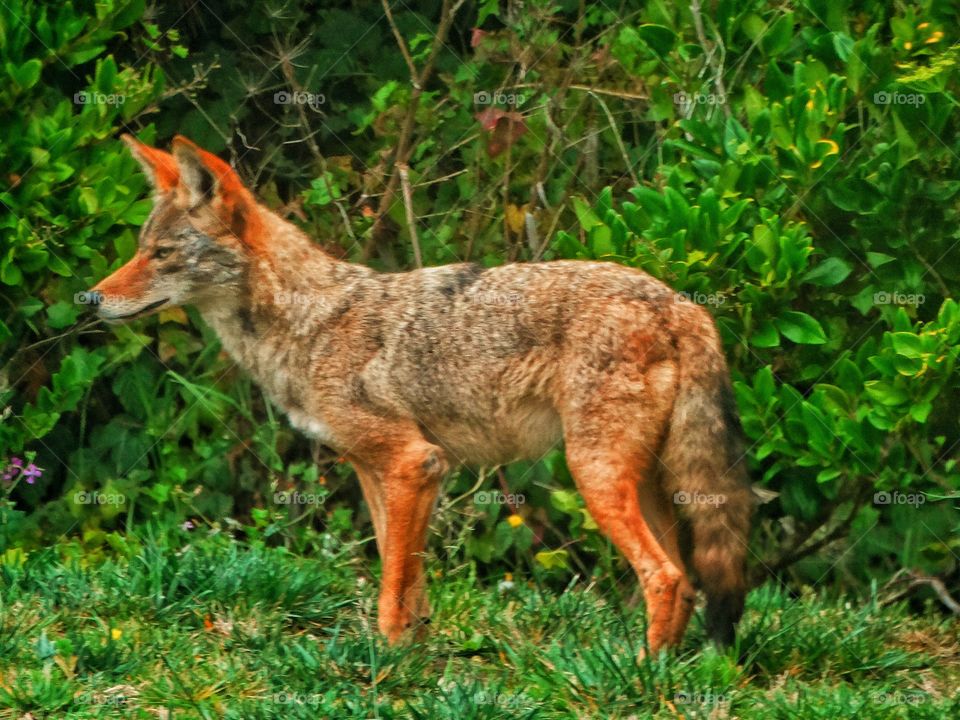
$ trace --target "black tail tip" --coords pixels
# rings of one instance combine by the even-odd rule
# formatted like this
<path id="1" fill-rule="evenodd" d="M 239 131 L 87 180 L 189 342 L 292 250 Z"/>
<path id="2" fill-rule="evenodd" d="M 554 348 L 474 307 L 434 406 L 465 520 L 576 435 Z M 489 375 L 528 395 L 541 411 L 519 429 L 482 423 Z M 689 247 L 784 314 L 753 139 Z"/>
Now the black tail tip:
<path id="1" fill-rule="evenodd" d="M 744 595 L 738 592 L 719 595 L 708 595 L 705 620 L 707 633 L 711 640 L 722 648 L 728 647 L 734 643 L 736 625 L 743 613 L 744 605 Z"/>

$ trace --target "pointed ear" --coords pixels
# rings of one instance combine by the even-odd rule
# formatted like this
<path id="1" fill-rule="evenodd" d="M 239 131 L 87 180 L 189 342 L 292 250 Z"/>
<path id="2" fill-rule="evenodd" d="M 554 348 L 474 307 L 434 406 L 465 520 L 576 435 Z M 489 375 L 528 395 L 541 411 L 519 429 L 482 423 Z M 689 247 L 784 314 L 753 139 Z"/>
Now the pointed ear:
<path id="1" fill-rule="evenodd" d="M 188 192 L 191 208 L 212 201 L 218 197 L 227 204 L 246 198 L 246 190 L 234 170 L 224 161 L 215 155 L 204 150 L 183 136 L 177 135 L 173 141 L 173 154 L 179 167 L 182 184 Z"/>
<path id="2" fill-rule="evenodd" d="M 173 140 L 173 154 L 180 170 L 180 185 L 186 192 L 190 210 L 206 204 L 225 226 L 246 246 L 255 251 L 261 248 L 264 238 L 261 220 L 254 197 L 244 186 L 238 175 L 225 161 L 201 148 L 185 137 L 178 135 Z"/>
<path id="3" fill-rule="evenodd" d="M 172 190 L 177 184 L 179 180 L 179 174 L 176 161 L 172 155 L 164 151 L 149 146 L 139 141 L 130 134 L 122 134 L 121 139 L 127 145 L 135 159 L 139 162 L 151 185 L 156 192 L 166 192 Z"/>

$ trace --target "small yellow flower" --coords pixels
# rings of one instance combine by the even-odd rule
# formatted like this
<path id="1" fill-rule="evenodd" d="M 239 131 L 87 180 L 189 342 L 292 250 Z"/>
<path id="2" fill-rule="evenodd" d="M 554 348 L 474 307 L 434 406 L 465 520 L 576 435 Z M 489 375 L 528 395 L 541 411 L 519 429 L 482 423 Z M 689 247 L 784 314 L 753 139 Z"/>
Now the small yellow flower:
<path id="1" fill-rule="evenodd" d="M 504 574 L 504 580 L 507 582 L 511 582 L 513 581 L 513 577 L 512 573 L 508 572 Z"/>
<path id="2" fill-rule="evenodd" d="M 929 26 L 929 22 L 923 22 L 917 26 L 917 29 L 924 29 Z"/>
<path id="3" fill-rule="evenodd" d="M 913 43 L 909 41 L 908 41 L 904 43 L 904 47 L 907 51 L 908 50 L 912 49 L 913 45 Z"/>
<path id="4" fill-rule="evenodd" d="M 925 44 L 930 44 L 939 42 L 943 37 L 944 33 L 941 31 L 935 31 L 925 42 Z"/>
<path id="5" fill-rule="evenodd" d="M 120 640 L 123 634 L 122 629 L 116 628 L 112 628 L 110 633 L 111 637 L 114 641 Z"/>
<path id="6" fill-rule="evenodd" d="M 517 528 L 523 524 L 523 519 L 520 515 L 516 514 L 511 514 L 507 519 L 507 521 L 512 528 Z"/>

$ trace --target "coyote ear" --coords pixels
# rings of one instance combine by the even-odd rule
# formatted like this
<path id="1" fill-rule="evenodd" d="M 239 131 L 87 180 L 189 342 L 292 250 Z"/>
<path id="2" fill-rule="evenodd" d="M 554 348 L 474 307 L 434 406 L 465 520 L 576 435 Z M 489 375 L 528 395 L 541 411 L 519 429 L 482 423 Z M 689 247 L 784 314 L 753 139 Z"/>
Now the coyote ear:
<path id="1" fill-rule="evenodd" d="M 226 226 L 246 245 L 252 249 L 259 247 L 259 223 L 255 200 L 230 165 L 215 155 L 202 149 L 185 137 L 178 135 L 173 139 L 173 155 L 179 167 L 181 185 L 187 192 L 190 209 L 207 204 Z"/>
<path id="2" fill-rule="evenodd" d="M 166 192 L 171 190 L 178 184 L 179 174 L 176 161 L 172 155 L 164 151 L 149 146 L 139 141 L 130 134 L 123 134 L 121 138 L 141 166 L 151 185 L 156 192 Z"/>
<path id="3" fill-rule="evenodd" d="M 185 137 L 178 135 L 173 139 L 173 153 L 179 167 L 182 184 L 189 193 L 190 206 L 194 207 L 210 202 L 218 196 L 226 202 L 234 196 L 245 194 L 242 183 L 233 169 L 225 162 L 215 155 L 204 150 Z"/>

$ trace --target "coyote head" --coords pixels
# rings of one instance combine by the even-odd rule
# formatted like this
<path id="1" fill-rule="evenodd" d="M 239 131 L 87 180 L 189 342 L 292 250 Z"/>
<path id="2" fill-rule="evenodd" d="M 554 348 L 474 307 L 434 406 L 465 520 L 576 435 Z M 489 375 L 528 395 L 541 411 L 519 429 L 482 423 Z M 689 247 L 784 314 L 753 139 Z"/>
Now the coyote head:
<path id="1" fill-rule="evenodd" d="M 127 134 L 123 139 L 143 168 L 154 190 L 154 209 L 140 231 L 138 250 L 132 259 L 94 287 L 91 292 L 101 317 L 112 322 L 123 322 L 171 306 L 220 302 L 240 292 L 254 245 L 262 236 L 257 227 L 260 223 L 260 208 L 227 163 L 181 136 L 175 137 L 171 154 L 143 144 Z"/>

